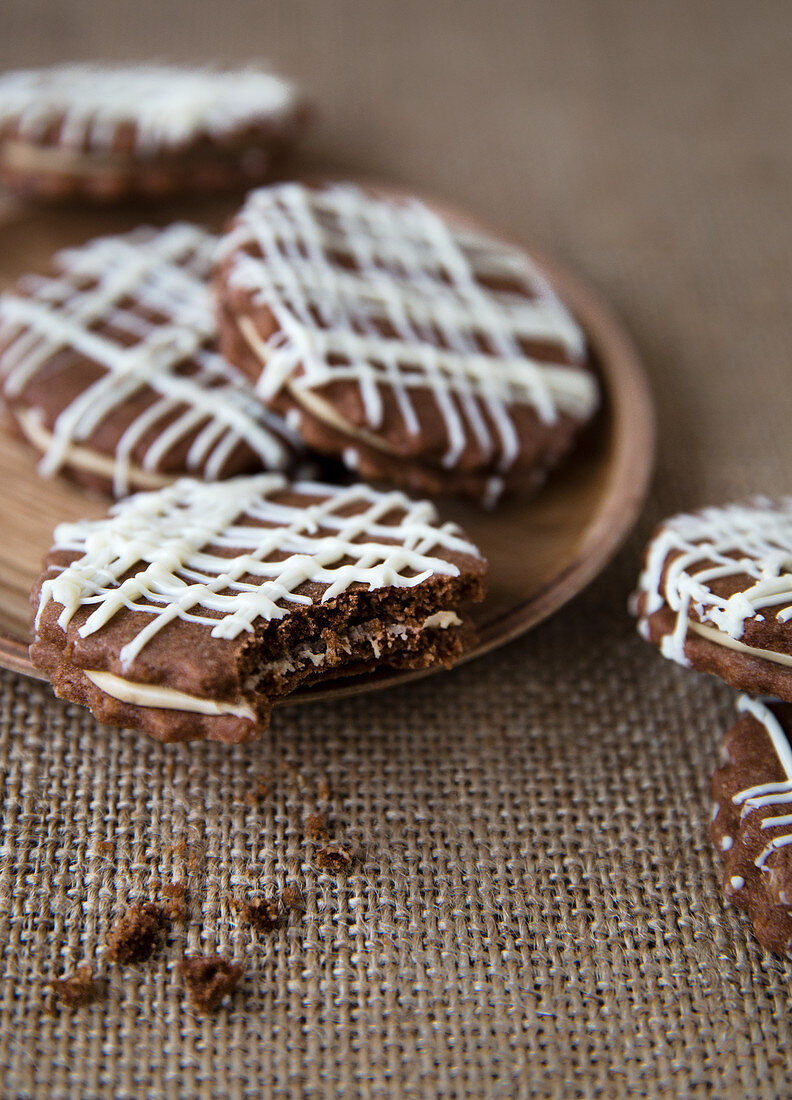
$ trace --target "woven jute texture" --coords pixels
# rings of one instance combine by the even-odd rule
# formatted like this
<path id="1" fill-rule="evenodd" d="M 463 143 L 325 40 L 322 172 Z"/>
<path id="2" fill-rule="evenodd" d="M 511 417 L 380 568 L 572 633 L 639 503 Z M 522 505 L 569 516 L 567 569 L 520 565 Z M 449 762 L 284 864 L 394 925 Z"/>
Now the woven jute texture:
<path id="1" fill-rule="evenodd" d="M 314 90 L 325 112 L 310 154 L 318 166 L 389 176 L 465 204 L 555 254 L 609 296 L 636 338 L 657 395 L 660 435 L 658 473 L 640 529 L 602 577 L 571 605 L 525 638 L 474 664 L 399 690 L 335 703 L 279 710 L 262 742 L 241 748 L 159 746 L 130 731 L 111 731 L 24 678 L 0 674 L 3 831 L 0 865 L 1 1094 L 16 1097 L 621 1097 L 783 1097 L 791 1094 L 789 964 L 762 951 L 742 916 L 723 904 L 708 835 L 708 784 L 722 733 L 733 721 L 734 693 L 716 681 L 670 665 L 637 637 L 625 610 L 643 539 L 662 514 L 759 492 L 789 491 L 792 454 L 792 223 L 789 218 L 792 8 L 773 2 L 565 3 L 277 0 L 272 3 L 124 0 L 108 5 L 7 0 L 0 64 L 39 63 L 69 54 L 248 57 L 263 52 Z M 190 887 L 189 922 L 176 925 L 161 956 L 140 967 L 109 967 L 103 953 L 109 928 L 130 901 L 158 896 L 161 884 L 185 879 Z M 218 950 L 245 963 L 245 979 L 216 1018 L 200 1018 L 187 1006 L 176 963 L 185 951 Z M 305 904 L 278 933 L 256 936 L 234 914 L 229 899 L 277 892 L 291 884 Z M 108 980 L 106 998 L 91 1007 L 48 1014 L 45 984 L 87 961 Z M 304 834 L 305 815 L 321 809 L 359 858 L 346 876 L 319 873 Z"/>

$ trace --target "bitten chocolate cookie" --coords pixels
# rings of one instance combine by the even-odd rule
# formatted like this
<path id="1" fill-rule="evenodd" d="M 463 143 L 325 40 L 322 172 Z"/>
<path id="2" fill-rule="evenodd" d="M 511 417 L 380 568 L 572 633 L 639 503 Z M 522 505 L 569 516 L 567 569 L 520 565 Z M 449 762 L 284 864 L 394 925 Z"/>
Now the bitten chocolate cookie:
<path id="1" fill-rule="evenodd" d="M 162 65 L 115 66 L 103 64 L 68 64 L 49 68 L 8 72 L 0 76 L 0 178 L 17 191 L 40 198 L 88 197 L 106 200 L 136 195 L 160 196 L 184 191 L 207 192 L 238 184 L 262 182 L 300 132 L 307 110 L 289 83 L 260 70 L 187 69 Z"/>
<path id="2" fill-rule="evenodd" d="M 221 345 L 228 358 L 256 383 L 257 391 L 270 406 L 289 415 L 308 444 L 320 452 L 338 456 L 360 476 L 428 492 L 461 492 L 493 503 L 505 489 L 537 486 L 568 449 L 578 428 L 595 413 L 599 390 L 589 364 L 582 332 L 527 254 L 496 239 L 448 222 L 416 199 L 385 198 L 350 184 L 329 184 L 313 188 L 291 183 L 260 189 L 250 195 L 220 247 Z"/>
<path id="3" fill-rule="evenodd" d="M 52 275 L 27 277 L 0 299 L 0 375 L 4 400 L 20 432 L 43 455 L 38 469 L 46 477 L 62 470 L 90 488 L 122 496 L 134 489 L 156 488 L 187 472 L 211 480 L 268 469 L 289 470 L 304 456 L 303 444 L 278 416 L 265 409 L 249 387 L 217 352 L 213 308 L 207 283 L 217 239 L 195 226 L 177 223 L 162 230 L 144 228 L 124 236 L 105 237 L 55 255 Z"/>
<path id="4" fill-rule="evenodd" d="M 775 502 L 762 499 L 675 516 L 661 525 L 647 548 L 644 567 L 632 605 L 642 635 L 659 647 L 664 655 L 683 665 L 717 675 L 731 685 L 754 694 L 770 694 L 792 702 L 792 497 Z"/>
<path id="5" fill-rule="evenodd" d="M 439 523 L 433 505 L 358 485 L 343 488 L 307 482 L 290 483 L 282 475 L 266 474 L 209 485 L 186 478 L 156 493 L 139 494 L 115 506 L 106 519 L 59 526 L 41 578 L 34 591 L 36 640 L 29 650 L 33 664 L 47 674 L 59 695 L 88 706 L 101 721 L 140 728 L 163 740 L 247 741 L 266 725 L 272 704 L 302 683 L 389 666 L 415 668 L 451 664 L 462 652 L 464 629 L 458 606 L 483 595 L 487 565 L 474 545 L 451 523 Z"/>
<path id="6" fill-rule="evenodd" d="M 713 774 L 712 785 L 715 814 L 711 828 L 713 841 L 724 862 L 723 891 L 727 900 L 748 912 L 757 938 L 768 950 L 792 955 L 792 747 L 789 742 L 792 729 L 792 707 L 783 703 L 761 701 L 742 696 L 737 704 L 742 717 L 726 736 L 724 743 L 725 763 Z"/>

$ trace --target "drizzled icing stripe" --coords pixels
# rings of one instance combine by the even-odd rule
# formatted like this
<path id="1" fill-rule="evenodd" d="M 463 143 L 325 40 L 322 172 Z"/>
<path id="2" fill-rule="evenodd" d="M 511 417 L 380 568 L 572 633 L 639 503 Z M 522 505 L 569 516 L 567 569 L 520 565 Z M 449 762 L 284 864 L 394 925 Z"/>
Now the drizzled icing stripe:
<path id="1" fill-rule="evenodd" d="M 265 400 L 287 386 L 296 396 L 340 380 L 357 382 L 370 429 L 380 428 L 383 417 L 382 386 L 393 390 L 407 432 L 416 436 L 420 430 L 413 398 L 416 390 L 430 390 L 443 417 L 449 444 L 442 463 L 453 468 L 471 436 L 502 473 L 511 468 L 520 454 L 520 443 L 511 413 L 512 405 L 530 405 L 545 423 L 554 423 L 562 412 L 584 421 L 594 412 L 598 401 L 596 381 L 585 368 L 584 335 L 525 253 L 479 234 L 452 228 L 418 200 L 391 201 L 375 198 L 353 185 L 341 184 L 315 189 L 287 184 L 253 191 L 221 247 L 221 255 L 232 255 L 229 285 L 253 292 L 255 304 L 265 305 L 275 317 L 278 329 L 263 345 L 264 368 L 257 385 Z M 557 346 L 561 362 L 540 362 L 523 353 L 520 340 L 542 341 Z M 519 291 L 491 289 L 481 281 L 519 286 Z"/>
<path id="2" fill-rule="evenodd" d="M 768 608 L 775 608 L 774 616 L 781 624 L 792 618 L 792 496 L 776 502 L 759 497 L 751 503 L 708 508 L 696 513 L 678 515 L 667 521 L 650 546 L 646 566 L 639 579 L 638 592 L 645 596 L 640 626 L 645 633 L 648 617 L 667 605 L 676 615 L 675 629 L 661 643 L 663 655 L 689 666 L 684 650 L 692 610 L 702 623 L 709 624 L 731 639 L 738 640 L 743 636 L 746 621 L 759 616 Z M 718 596 L 711 589 L 712 582 L 743 575 L 753 581 L 745 589 L 727 597 Z M 671 554 L 676 555 L 666 570 L 666 564 Z"/>
<path id="3" fill-rule="evenodd" d="M 226 71 L 210 69 L 185 69 L 165 65 L 111 66 L 95 64 L 72 64 L 43 69 L 13 71 L 0 75 L 0 124 L 14 123 L 20 137 L 34 141 L 41 140 L 53 124 L 59 124 L 58 145 L 69 148 L 111 151 L 118 128 L 125 123 L 134 123 L 136 149 L 148 153 L 182 144 L 203 133 L 218 135 L 268 120 L 278 120 L 293 110 L 296 99 L 291 85 L 267 72 L 253 69 Z"/>
<path id="4" fill-rule="evenodd" d="M 762 850 L 754 861 L 757 868 L 764 869 L 770 854 L 792 843 L 792 812 L 765 816 L 769 808 L 775 809 L 784 806 L 792 807 L 792 747 L 779 721 L 768 707 L 759 700 L 742 695 L 737 702 L 738 712 L 751 714 L 766 730 L 780 765 L 786 777 L 785 781 L 758 785 L 741 791 L 733 797 L 734 805 L 742 806 L 741 820 L 751 811 L 760 811 L 761 829 L 790 827 L 788 831 L 773 838 Z"/>
<path id="5" fill-rule="evenodd" d="M 235 448 L 244 441 L 265 468 L 285 469 L 301 445 L 280 419 L 262 409 L 248 387 L 211 347 L 214 337 L 213 310 L 208 284 L 217 238 L 191 225 L 179 222 L 161 231 L 145 228 L 123 236 L 101 238 L 55 255 L 55 277 L 31 277 L 19 284 L 22 295 L 5 294 L 0 301 L 3 348 L 4 393 L 13 400 L 60 351 L 68 349 L 104 369 L 99 378 L 85 388 L 57 415 L 39 470 L 48 477 L 68 463 L 72 449 L 89 440 L 101 424 L 142 391 L 156 399 L 128 424 L 115 447 L 113 458 L 113 492 L 124 496 L 133 484 L 132 455 L 140 440 L 154 430 L 141 465 L 145 471 L 153 472 L 170 449 L 194 434 L 185 467 L 209 479 L 218 479 Z"/>
<path id="6" fill-rule="evenodd" d="M 151 616 L 150 622 L 121 650 L 120 659 L 125 669 L 165 625 L 177 618 L 210 626 L 212 637 L 231 639 L 252 629 L 257 620 L 277 620 L 288 614 L 291 605 L 311 605 L 311 598 L 297 591 L 306 581 L 323 585 L 322 604 L 359 583 L 371 590 L 387 587 L 415 587 L 434 575 L 459 576 L 459 568 L 436 551 L 481 556 L 453 523 L 437 524 L 437 513 L 429 501 L 414 502 L 400 492 L 379 492 L 363 484 L 345 488 L 307 482 L 290 483 L 278 474 L 264 474 L 211 485 L 185 478 L 158 492 L 139 494 L 116 505 L 105 519 L 58 526 L 53 549 L 77 553 L 75 561 L 43 583 L 36 625 L 48 600 L 63 606 L 57 621 L 64 630 L 80 607 L 93 608 L 78 632 L 82 638 L 98 632 L 125 607 Z M 285 491 L 319 499 L 299 506 L 285 504 L 272 498 Z M 121 580 L 134 567 L 134 575 Z"/>

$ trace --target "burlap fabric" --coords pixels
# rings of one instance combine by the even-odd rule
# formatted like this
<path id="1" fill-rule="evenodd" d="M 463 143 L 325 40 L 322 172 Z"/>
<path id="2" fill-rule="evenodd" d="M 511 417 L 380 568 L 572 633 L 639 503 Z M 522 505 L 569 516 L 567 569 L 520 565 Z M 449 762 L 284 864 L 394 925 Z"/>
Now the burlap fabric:
<path id="1" fill-rule="evenodd" d="M 624 610 L 643 536 L 662 513 L 753 492 L 790 490 L 792 229 L 788 213 L 790 87 L 788 77 L 789 5 L 768 3 L 561 4 L 275 3 L 253 15 L 249 4 L 116 4 L 98 24 L 95 5 L 79 0 L 68 9 L 14 0 L 6 17 L 12 32 L 0 47 L 5 65 L 78 53 L 268 56 L 305 79 L 325 102 L 325 125 L 313 144 L 316 162 L 375 172 L 442 193 L 541 243 L 596 283 L 624 315 L 646 359 L 657 392 L 661 435 L 658 477 L 640 531 L 602 578 L 568 608 L 524 639 L 465 669 L 379 696 L 277 711 L 270 736 L 248 748 L 162 747 L 130 732 L 109 731 L 24 678 L 2 675 L 3 840 L 0 861 L 3 1095 L 24 1097 L 449 1096 L 786 1096 L 792 1088 L 787 1056 L 789 965 L 760 950 L 746 921 L 722 904 L 708 834 L 708 783 L 722 732 L 733 719 L 733 693 L 716 682 L 671 666 L 636 637 Z M 128 901 L 184 876 L 191 887 L 190 917 L 155 963 L 110 972 L 101 951 L 110 925 Z M 186 1007 L 175 964 L 183 951 L 216 948 L 245 962 L 246 977 L 226 1010 L 206 1021 Z M 256 939 L 232 914 L 228 899 L 288 885 L 298 886 L 306 907 L 281 932 Z M 346 878 L 317 874 L 302 832 L 305 814 L 324 805 L 361 857 Z M 93 1007 L 47 1015 L 45 983 L 87 960 L 110 977 L 106 999 Z M 270 792 L 257 802 L 246 797 L 264 775 Z"/>

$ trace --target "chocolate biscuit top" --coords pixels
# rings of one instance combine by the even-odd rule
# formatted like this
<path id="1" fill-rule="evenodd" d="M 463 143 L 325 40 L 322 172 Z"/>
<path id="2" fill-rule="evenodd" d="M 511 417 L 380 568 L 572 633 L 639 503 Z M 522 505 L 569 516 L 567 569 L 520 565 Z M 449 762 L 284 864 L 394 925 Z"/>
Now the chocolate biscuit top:
<path id="1" fill-rule="evenodd" d="M 0 300 L 0 365 L 3 375 L 3 394 L 25 433 L 44 453 L 39 472 L 47 476 L 78 462 L 75 456 L 87 450 L 109 456 L 108 473 L 118 497 L 137 487 L 153 487 L 170 479 L 156 475 L 195 472 L 209 480 L 258 469 L 286 469 L 302 447 L 280 418 L 268 412 L 216 351 L 212 303 L 207 283 L 217 239 L 195 226 L 179 222 L 161 230 L 143 228 L 125 235 L 100 238 L 55 254 L 51 276 L 28 276 Z"/>
<path id="2" fill-rule="evenodd" d="M 265 401 L 287 388 L 300 404 L 322 398 L 342 417 L 349 429 L 384 447 L 434 455 L 443 468 L 465 467 L 507 472 L 521 456 L 523 434 L 515 410 L 530 408 L 542 423 L 553 424 L 564 416 L 585 422 L 598 402 L 597 384 L 588 366 L 583 334 L 527 254 L 496 239 L 447 222 L 419 200 L 384 198 L 348 183 L 311 188 L 291 183 L 252 191 L 220 247 L 221 277 L 231 315 L 245 311 L 238 298 L 248 296 L 251 316 L 260 318 L 257 335 L 263 367 L 257 386 Z"/>
<path id="3" fill-rule="evenodd" d="M 241 70 L 192 69 L 163 65 L 118 66 L 88 63 L 59 65 L 49 68 L 13 71 L 0 75 L 0 129 L 18 138 L 83 151 L 114 151 L 121 127 L 132 135 L 134 152 L 144 155 L 180 148 L 206 136 L 216 138 L 279 120 L 293 112 L 297 100 L 291 84 L 267 72 L 250 68 Z"/>
<path id="4" fill-rule="evenodd" d="M 121 669 L 127 669 L 162 630 L 178 620 L 200 627 L 214 639 L 231 640 L 253 631 L 257 624 L 283 619 L 292 609 L 328 603 L 350 590 L 415 589 L 427 582 L 455 578 L 472 569 L 483 574 L 485 566 L 478 551 L 454 524 L 439 522 L 434 507 L 426 501 L 412 501 L 400 492 L 379 492 L 365 485 L 340 487 L 308 482 L 289 483 L 281 474 L 265 474 L 209 485 L 186 478 L 156 493 L 139 494 L 114 506 L 106 519 L 59 525 L 40 586 L 36 626 L 47 631 L 74 629 L 81 640 L 105 631 L 119 615 L 127 625 L 119 655 Z"/>
<path id="5" fill-rule="evenodd" d="M 788 649 L 788 623 L 792 616 L 792 496 L 775 502 L 761 497 L 749 503 L 707 508 L 697 512 L 677 515 L 662 524 L 647 549 L 644 569 L 639 579 L 635 600 L 641 633 L 649 634 L 649 620 L 659 613 L 673 616 L 660 644 L 663 653 L 681 664 L 690 665 L 684 647 L 690 626 L 724 647 L 745 640 L 753 653 L 760 646 L 769 650 Z"/>

